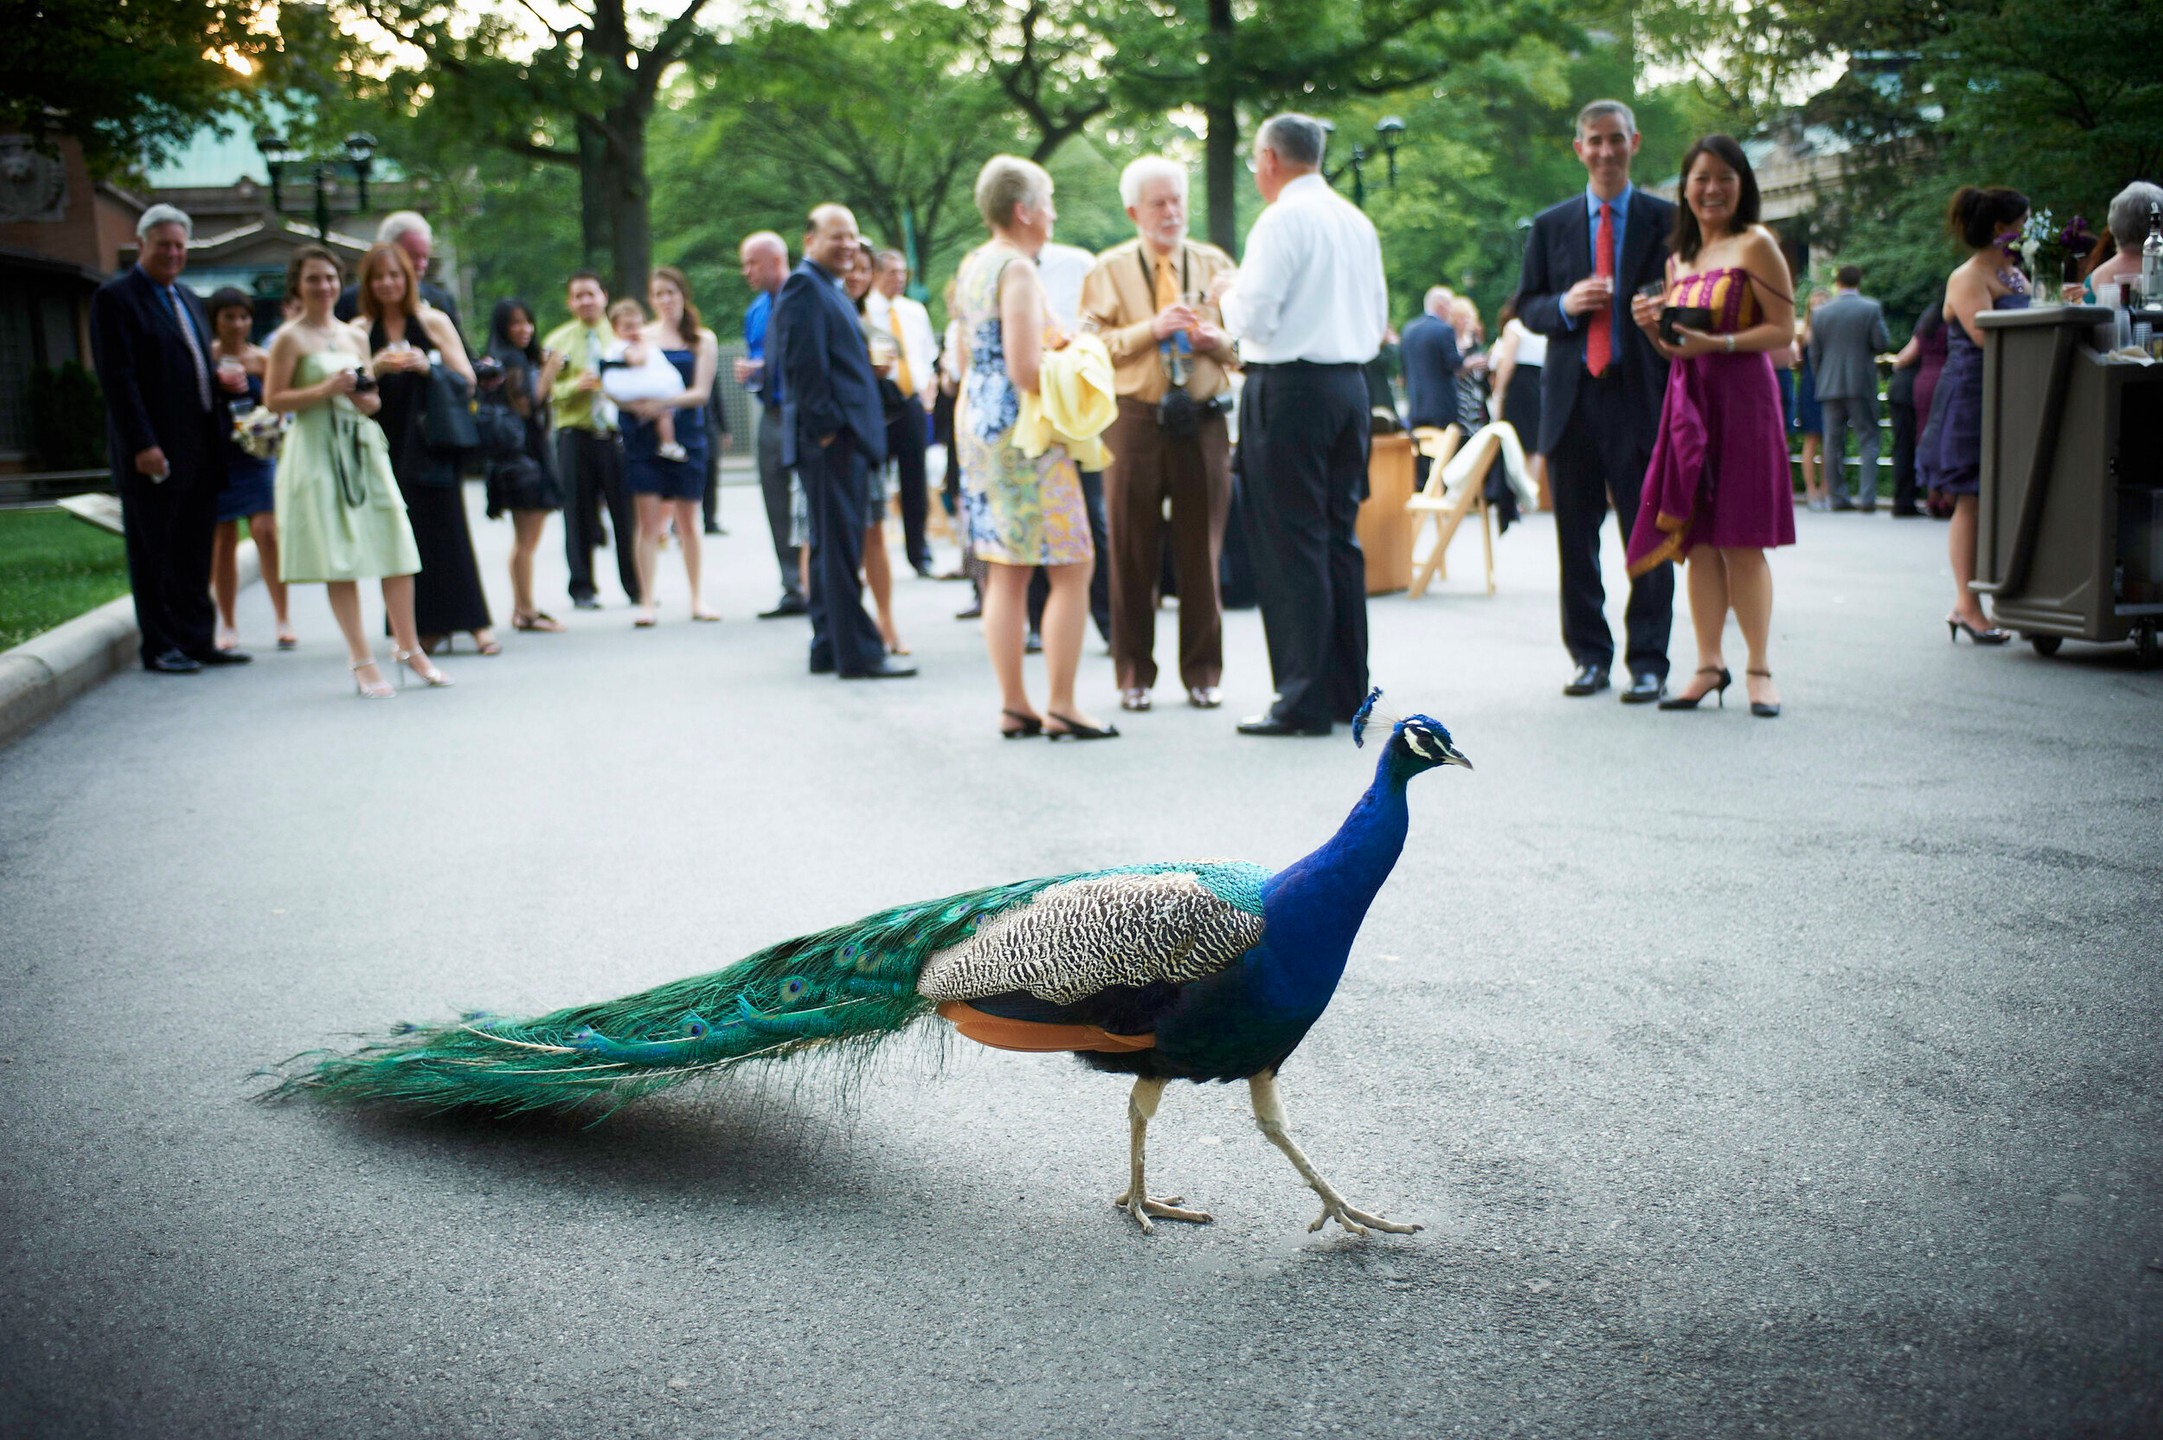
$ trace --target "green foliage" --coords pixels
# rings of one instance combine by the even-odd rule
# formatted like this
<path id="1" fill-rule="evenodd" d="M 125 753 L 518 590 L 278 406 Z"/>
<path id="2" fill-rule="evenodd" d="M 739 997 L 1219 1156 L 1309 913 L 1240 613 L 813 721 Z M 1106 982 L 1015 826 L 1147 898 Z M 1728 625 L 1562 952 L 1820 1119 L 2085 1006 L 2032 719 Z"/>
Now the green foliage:
<path id="1" fill-rule="evenodd" d="M 123 539 L 59 511 L 0 511 L 0 650 L 8 649 L 130 591 Z"/>
<path id="2" fill-rule="evenodd" d="M 235 70 L 205 54 L 224 54 L 246 64 L 262 53 L 268 41 L 252 29 L 264 0 L 29 0 L 28 6 L 13 6 L 0 56 L 0 131 L 45 132 L 49 126 L 70 133 L 82 144 L 93 175 L 124 173 L 183 146 L 201 125 L 245 101 Z"/>
<path id="3" fill-rule="evenodd" d="M 30 373 L 28 391 L 30 451 L 44 467 L 59 470 L 89 468 L 106 463 L 106 428 L 102 391 L 94 375 L 78 361 L 69 360 L 54 368 L 36 367 Z"/>

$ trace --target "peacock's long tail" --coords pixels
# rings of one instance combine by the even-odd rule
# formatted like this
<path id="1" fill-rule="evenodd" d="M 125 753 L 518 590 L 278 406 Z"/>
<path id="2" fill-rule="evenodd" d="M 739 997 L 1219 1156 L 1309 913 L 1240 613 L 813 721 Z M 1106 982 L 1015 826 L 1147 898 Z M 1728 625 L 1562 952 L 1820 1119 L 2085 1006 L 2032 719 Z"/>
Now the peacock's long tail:
<path id="1" fill-rule="evenodd" d="M 721 970 L 616 999 L 518 1022 L 478 1012 L 439 1026 L 403 1025 L 349 1053 L 308 1052 L 284 1063 L 264 1100 L 306 1096 L 338 1104 L 406 1104 L 432 1110 L 479 1107 L 506 1112 L 573 1108 L 593 1100 L 609 1106 L 753 1061 L 776 1061 L 822 1049 L 865 1051 L 933 1012 L 933 1003 L 916 993 L 919 974 L 932 953 L 968 938 L 977 923 L 1059 882 L 1055 877 L 984 889 L 881 912 L 866 919 L 768 947 Z"/>

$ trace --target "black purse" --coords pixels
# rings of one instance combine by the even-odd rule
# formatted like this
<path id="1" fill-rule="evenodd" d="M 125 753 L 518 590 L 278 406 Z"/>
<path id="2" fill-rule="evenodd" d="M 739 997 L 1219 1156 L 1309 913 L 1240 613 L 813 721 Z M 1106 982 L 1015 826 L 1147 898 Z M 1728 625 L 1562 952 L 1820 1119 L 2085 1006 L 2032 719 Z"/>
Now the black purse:
<path id="1" fill-rule="evenodd" d="M 451 462 L 454 467 L 480 448 L 482 443 L 469 386 L 463 377 L 441 365 L 434 365 L 428 371 L 423 431 L 427 447 L 436 457 Z"/>

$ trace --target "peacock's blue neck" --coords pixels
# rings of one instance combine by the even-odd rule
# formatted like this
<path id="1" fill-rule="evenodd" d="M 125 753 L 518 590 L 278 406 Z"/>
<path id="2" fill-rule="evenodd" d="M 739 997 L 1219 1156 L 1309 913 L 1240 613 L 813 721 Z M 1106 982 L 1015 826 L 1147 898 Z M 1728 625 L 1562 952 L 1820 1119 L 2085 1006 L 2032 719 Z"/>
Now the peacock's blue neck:
<path id="1" fill-rule="evenodd" d="M 1321 1009 L 1335 988 L 1366 912 L 1399 858 L 1408 831 L 1407 774 L 1389 746 L 1385 746 L 1373 779 L 1335 834 L 1318 849 L 1273 877 L 1265 892 L 1266 939 L 1270 988 L 1288 1007 Z"/>

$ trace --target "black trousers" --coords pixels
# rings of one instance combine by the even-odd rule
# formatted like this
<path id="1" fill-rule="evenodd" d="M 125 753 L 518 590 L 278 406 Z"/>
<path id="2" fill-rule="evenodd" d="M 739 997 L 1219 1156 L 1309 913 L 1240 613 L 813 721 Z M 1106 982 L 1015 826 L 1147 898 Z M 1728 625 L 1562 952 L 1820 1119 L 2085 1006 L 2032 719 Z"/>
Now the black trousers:
<path id="1" fill-rule="evenodd" d="M 625 488 L 621 445 L 618 436 L 568 428 L 558 432 L 558 465 L 570 492 L 570 502 L 564 513 L 566 555 L 569 572 L 569 593 L 574 601 L 596 599 L 592 553 L 602 542 L 600 514 L 604 502 L 608 510 L 619 577 L 627 599 L 636 603 L 640 590 L 636 551 L 636 524 L 632 500 Z"/>
<path id="2" fill-rule="evenodd" d="M 905 552 L 912 569 L 927 570 L 931 562 L 926 535 L 928 504 L 926 481 L 927 417 L 921 404 L 911 396 L 887 424 L 887 452 L 896 462 Z"/>
<path id="3" fill-rule="evenodd" d="M 716 422 L 717 411 L 709 407 L 701 410 L 701 421 L 707 425 L 707 468 L 702 499 L 702 520 L 704 529 L 711 531 L 720 529 L 720 477 L 724 445 L 729 433 L 724 425 Z"/>
<path id="4" fill-rule="evenodd" d="M 1626 544 L 1637 515 L 1650 448 L 1631 438 L 1640 433 L 1641 417 L 1633 413 L 1637 391 L 1610 372 L 1603 383 L 1582 375 L 1573 408 L 1549 462 L 1560 564 L 1562 636 L 1575 663 L 1613 666 L 1615 643 L 1604 613 L 1605 594 L 1600 565 L 1600 531 L 1610 507 Z M 1666 677 L 1673 605 L 1674 566 L 1664 563 L 1631 582 L 1625 614 L 1628 671 Z"/>
<path id="5" fill-rule="evenodd" d="M 831 668 L 844 676 L 864 673 L 881 665 L 886 655 L 883 637 L 862 604 L 862 550 L 867 519 L 870 462 L 845 429 L 823 448 L 811 436 L 798 435 L 798 471 L 804 485 L 810 521 L 810 590 L 808 604 L 813 633 L 809 662 L 814 673 Z"/>
<path id="6" fill-rule="evenodd" d="M 1895 513 L 1906 514 L 1919 510 L 1916 463 L 1918 433 L 1917 414 L 1913 403 L 1892 402 L 1890 406 L 1892 437 L 1891 457 L 1894 486 L 1893 508 Z"/>
<path id="7" fill-rule="evenodd" d="M 1241 510 L 1277 697 L 1271 712 L 1280 721 L 1316 729 L 1352 719 L 1368 687 L 1364 558 L 1354 532 L 1358 503 L 1366 484 L 1371 435 L 1367 386 L 1358 365 L 1314 366 L 1296 363 L 1252 368 L 1239 411 L 1242 481 Z"/>
<path id="8" fill-rule="evenodd" d="M 772 537 L 774 553 L 780 574 L 784 601 L 802 602 L 798 548 L 791 543 L 791 471 L 783 462 L 783 419 L 778 407 L 761 407 L 757 423 L 757 463 L 763 506 Z"/>
<path id="9" fill-rule="evenodd" d="M 1079 470 L 1095 558 L 1089 590 L 1090 614 L 1097 632 L 1107 645 L 1113 643 L 1110 585 L 1111 555 L 1103 471 Z M 1039 567 L 1033 571 L 1026 599 L 1030 630 L 1040 632 L 1043 612 L 1049 595 L 1049 579 L 1043 568 Z"/>
<path id="10" fill-rule="evenodd" d="M 156 484 L 134 471 L 130 456 L 120 477 L 124 537 L 134 607 L 141 638 L 141 655 L 145 663 L 172 649 L 201 659 L 212 652 L 215 614 L 210 595 L 211 554 L 220 484 L 215 476 L 186 474 L 176 465 L 167 480 Z"/>

